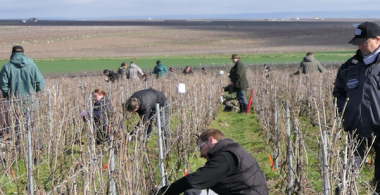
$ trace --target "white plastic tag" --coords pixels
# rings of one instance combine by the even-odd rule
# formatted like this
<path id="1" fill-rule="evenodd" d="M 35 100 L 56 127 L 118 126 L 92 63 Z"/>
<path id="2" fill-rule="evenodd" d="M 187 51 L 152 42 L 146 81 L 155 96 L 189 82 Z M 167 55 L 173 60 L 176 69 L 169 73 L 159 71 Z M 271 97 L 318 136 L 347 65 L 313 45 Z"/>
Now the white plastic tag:
<path id="1" fill-rule="evenodd" d="M 178 88 L 178 92 L 181 93 L 186 93 L 186 87 L 184 83 L 179 83 Z"/>

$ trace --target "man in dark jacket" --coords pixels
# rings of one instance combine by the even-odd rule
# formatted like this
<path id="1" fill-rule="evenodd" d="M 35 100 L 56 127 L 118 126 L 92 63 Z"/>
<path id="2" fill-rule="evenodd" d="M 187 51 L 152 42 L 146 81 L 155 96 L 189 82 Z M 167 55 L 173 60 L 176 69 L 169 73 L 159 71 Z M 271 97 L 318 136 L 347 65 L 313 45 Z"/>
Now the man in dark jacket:
<path id="1" fill-rule="evenodd" d="M 148 124 L 147 133 L 148 136 L 152 131 L 152 124 L 150 119 L 155 115 L 156 111 L 156 103 L 160 104 L 159 105 L 160 109 L 164 109 L 165 116 L 161 116 L 161 124 L 164 129 L 165 137 L 169 136 L 168 108 L 168 104 L 166 96 L 162 92 L 152 89 L 147 89 L 145 90 L 137 91 L 127 100 L 126 105 L 126 110 L 130 112 L 137 112 L 142 120 L 143 123 L 146 127 Z M 165 121 L 163 120 L 165 117 Z M 132 134 L 134 133 L 136 132 L 132 132 Z"/>
<path id="2" fill-rule="evenodd" d="M 323 73 L 328 72 L 321 64 L 318 60 L 316 60 L 313 53 L 311 52 L 307 52 L 306 56 L 304 57 L 302 62 L 300 64 L 298 71 L 293 74 L 293 75 L 304 74 L 314 73 L 319 72 Z"/>
<path id="3" fill-rule="evenodd" d="M 109 69 L 105 69 L 103 72 L 103 74 L 107 76 L 105 79 L 105 81 L 110 82 L 108 81 L 114 82 L 119 79 L 119 74 L 114 72 L 113 71 Z"/>
<path id="4" fill-rule="evenodd" d="M 205 165 L 194 172 L 180 179 L 169 185 L 162 187 L 157 194 L 172 195 L 177 195 L 189 189 L 204 189 L 209 188 L 219 195 L 268 195 L 268 190 L 265 177 L 256 160 L 238 144 L 229 138 L 225 138 L 224 134 L 220 131 L 216 129 L 208 129 L 203 131 L 197 141 L 197 145 L 202 157 L 208 159 Z"/>
<path id="5" fill-rule="evenodd" d="M 342 113 L 347 98 L 349 98 L 346 109 L 343 116 L 343 122 L 344 130 L 350 132 L 355 132 L 354 138 L 349 141 L 360 144 L 354 154 L 356 167 L 359 168 L 361 163 L 364 158 L 368 148 L 373 140 L 372 132 L 378 137 L 380 134 L 380 85 L 380 61 L 379 57 L 380 49 L 380 28 L 376 23 L 366 22 L 359 25 L 355 32 L 355 37 L 348 43 L 359 46 L 356 55 L 348 60 L 339 68 L 335 82 L 333 94 L 337 99 L 338 108 Z M 374 176 L 376 181 L 380 184 L 380 145 L 377 137 L 373 145 L 376 153 L 375 166 L 375 172 Z M 376 192 L 380 192 L 380 188 L 378 186 Z"/>
<path id="6" fill-rule="evenodd" d="M 249 87 L 246 75 L 246 68 L 244 64 L 240 59 L 240 58 L 237 54 L 233 54 L 231 60 L 235 63 L 234 67 L 230 70 L 230 75 L 229 75 L 231 82 L 234 87 L 236 92 L 237 92 L 237 99 L 239 100 L 240 108 L 240 113 L 245 113 L 247 108 L 247 101 L 244 94 L 245 90 L 245 89 Z"/>

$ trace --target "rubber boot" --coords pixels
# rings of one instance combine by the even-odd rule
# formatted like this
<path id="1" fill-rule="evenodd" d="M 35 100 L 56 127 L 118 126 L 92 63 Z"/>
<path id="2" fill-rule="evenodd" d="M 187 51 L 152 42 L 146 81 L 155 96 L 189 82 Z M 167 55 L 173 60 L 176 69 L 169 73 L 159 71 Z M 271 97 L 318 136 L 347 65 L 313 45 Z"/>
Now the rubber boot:
<path id="1" fill-rule="evenodd" d="M 244 113 L 244 105 L 243 104 L 239 104 L 240 109 L 239 113 Z"/>
<path id="2" fill-rule="evenodd" d="M 243 104 L 243 109 L 245 114 L 247 111 L 247 104 Z"/>

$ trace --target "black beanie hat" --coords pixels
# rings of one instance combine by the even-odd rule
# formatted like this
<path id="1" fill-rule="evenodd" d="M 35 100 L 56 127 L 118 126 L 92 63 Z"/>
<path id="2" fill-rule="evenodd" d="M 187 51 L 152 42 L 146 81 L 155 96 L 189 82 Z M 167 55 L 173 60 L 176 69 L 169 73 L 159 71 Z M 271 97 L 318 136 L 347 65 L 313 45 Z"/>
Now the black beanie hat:
<path id="1" fill-rule="evenodd" d="M 24 50 L 22 46 L 17 45 L 13 47 L 12 50 L 12 54 L 15 53 L 24 53 Z"/>

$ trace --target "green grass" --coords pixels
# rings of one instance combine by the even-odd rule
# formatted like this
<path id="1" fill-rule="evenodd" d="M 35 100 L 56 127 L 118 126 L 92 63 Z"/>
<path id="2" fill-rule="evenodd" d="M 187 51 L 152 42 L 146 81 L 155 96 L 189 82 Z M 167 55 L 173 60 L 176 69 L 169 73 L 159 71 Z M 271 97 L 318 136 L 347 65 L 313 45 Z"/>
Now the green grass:
<path id="1" fill-rule="evenodd" d="M 232 139 L 238 143 L 257 160 L 266 177 L 268 186 L 270 189 L 270 194 L 283 194 L 285 189 L 283 179 L 285 177 L 284 172 L 280 173 L 280 169 L 273 171 L 269 160 L 269 156 L 272 152 L 271 146 L 266 143 L 267 139 L 267 136 L 265 132 L 261 131 L 255 113 L 244 114 L 240 114 L 233 112 L 224 112 L 220 110 L 216 118 L 209 127 L 212 128 L 216 128 L 222 131 L 225 135 L 227 137 Z M 322 191 L 322 179 L 319 168 L 320 166 L 320 161 L 313 155 L 311 151 L 307 150 L 307 161 L 305 156 L 304 163 L 305 175 L 309 181 L 308 187 L 320 192 Z M 304 136 L 308 135 L 309 139 L 304 137 L 305 142 L 315 154 L 318 154 L 319 147 L 317 141 L 320 136 L 320 132 L 318 126 L 314 126 L 309 118 L 305 116 L 300 116 L 301 129 Z M 364 165 L 361 171 L 361 176 L 365 181 L 369 181 L 373 178 L 374 169 L 374 165 Z M 361 179 L 358 182 L 359 189 L 366 189 Z"/>
<path id="2" fill-rule="evenodd" d="M 112 69 L 117 70 L 120 65 L 123 61 L 127 62 L 134 61 L 143 69 L 153 70 L 157 60 L 161 60 L 164 65 L 168 67 L 182 67 L 188 65 L 193 67 L 198 66 L 204 66 L 216 64 L 222 64 L 233 65 L 230 59 L 231 55 L 218 54 L 216 55 L 209 54 L 211 55 L 176 55 L 154 56 L 132 57 L 134 56 L 99 58 L 62 58 L 40 59 L 35 59 L 37 65 L 42 73 L 53 73 L 83 71 L 98 71 L 106 69 Z M 241 55 L 242 60 L 247 64 L 279 63 L 282 62 L 296 62 L 301 61 L 305 55 L 305 52 L 299 52 L 297 53 L 250 54 Z M 316 58 L 321 61 L 325 61 L 346 60 L 356 52 L 353 50 L 349 50 L 345 51 L 314 52 Z M 8 62 L 8 58 L 0 60 L 0 64 L 4 64 Z"/>
<path id="3" fill-rule="evenodd" d="M 261 131 L 255 113 L 251 112 L 248 115 L 244 114 L 239 114 L 235 112 L 223 112 L 221 109 L 216 119 L 211 124 L 209 127 L 218 129 L 224 133 L 226 137 L 230 138 L 235 141 L 240 145 L 257 160 L 258 163 L 265 174 L 267 181 L 271 181 L 275 180 L 278 181 L 279 175 L 279 171 L 273 171 L 270 163 L 269 156 L 272 152 L 265 142 L 264 136 L 266 137 L 265 133 Z M 273 189 L 269 190 L 273 192 Z"/>

